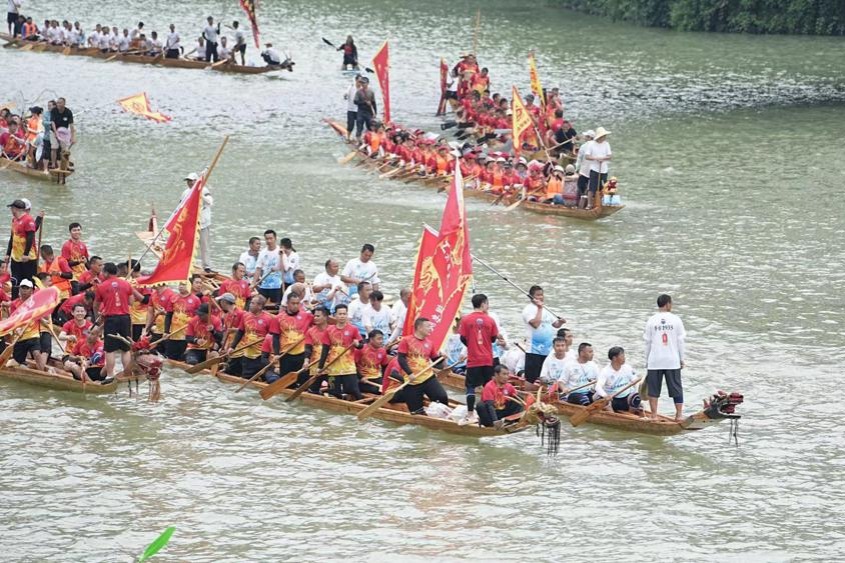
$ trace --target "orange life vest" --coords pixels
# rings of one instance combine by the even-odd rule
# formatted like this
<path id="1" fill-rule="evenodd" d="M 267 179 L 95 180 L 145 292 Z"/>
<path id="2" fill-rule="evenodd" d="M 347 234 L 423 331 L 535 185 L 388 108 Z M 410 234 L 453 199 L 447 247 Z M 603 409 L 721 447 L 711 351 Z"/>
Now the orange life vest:
<path id="1" fill-rule="evenodd" d="M 381 146 L 382 140 L 382 134 L 373 132 L 370 136 L 369 143 L 370 148 L 373 153 L 377 152 Z"/>
<path id="2" fill-rule="evenodd" d="M 552 199 L 556 195 L 563 195 L 563 184 L 561 180 L 554 176 L 551 176 L 548 181 L 546 188 L 546 199 Z"/>
<path id="3" fill-rule="evenodd" d="M 58 289 L 60 295 L 60 299 L 65 299 L 70 296 L 71 286 L 70 281 L 61 277 L 62 272 L 59 266 L 58 259 L 54 258 L 53 262 L 42 264 L 40 271 L 44 273 L 50 274 L 52 281 L 52 286 Z"/>
<path id="4" fill-rule="evenodd" d="M 43 129 L 41 117 L 33 116 L 27 121 L 27 126 L 26 141 L 32 143 L 33 143 Z"/>
<path id="5" fill-rule="evenodd" d="M 448 171 L 448 166 L 449 164 L 446 158 L 438 154 L 435 159 L 436 161 L 436 167 L 437 173 L 442 174 L 446 174 Z"/>

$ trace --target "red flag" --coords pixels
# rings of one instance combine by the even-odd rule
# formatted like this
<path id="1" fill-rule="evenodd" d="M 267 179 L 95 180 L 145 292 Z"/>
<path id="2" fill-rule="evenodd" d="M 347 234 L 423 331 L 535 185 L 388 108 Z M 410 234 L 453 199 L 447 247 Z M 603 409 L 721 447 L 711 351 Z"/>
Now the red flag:
<path id="1" fill-rule="evenodd" d="M 440 80 L 441 96 L 436 115 L 444 115 L 447 101 L 446 98 L 449 68 L 445 60 L 441 58 L 440 65 Z"/>
<path id="2" fill-rule="evenodd" d="M 372 60 L 375 72 L 377 76 L 382 94 L 383 114 L 385 123 L 390 123 L 390 102 L 389 79 L 389 50 L 387 41 L 385 41 L 380 48 Z"/>
<path id="3" fill-rule="evenodd" d="M 151 108 L 148 95 L 144 92 L 138 94 L 126 97 L 118 100 L 119 105 L 127 112 L 142 116 L 158 123 L 165 123 L 171 121 L 171 117 L 158 112 L 154 112 Z"/>
<path id="4" fill-rule="evenodd" d="M 403 334 L 412 334 L 414 322 L 421 317 L 427 318 L 435 324 L 431 336 L 432 343 L 439 349 L 447 339 L 452 323 L 459 312 L 464 292 L 472 277 L 472 263 L 470 251 L 469 235 L 464 206 L 463 189 L 460 167 L 456 164 L 454 178 L 443 213 L 439 233 L 427 227 L 424 231 L 417 258 L 412 294 L 409 303 Z"/>
<path id="5" fill-rule="evenodd" d="M 59 290 L 54 287 L 50 287 L 37 291 L 19 307 L 7 318 L 0 322 L 0 336 L 5 335 L 15 330 L 28 325 L 51 313 L 54 308 L 59 304 Z"/>
<path id="6" fill-rule="evenodd" d="M 179 205 L 174 213 L 168 221 L 165 228 L 171 233 L 165 245 L 161 259 L 153 272 L 147 276 L 142 276 L 137 279 L 138 285 L 154 285 L 163 283 L 182 282 L 186 281 L 190 276 L 194 259 L 197 239 L 204 180 L 204 176 L 195 182 L 188 195 Z"/>
<path id="7" fill-rule="evenodd" d="M 240 0 L 240 5 L 248 17 L 251 27 L 256 48 L 260 48 L 259 34 L 260 35 L 256 14 L 256 0 Z"/>

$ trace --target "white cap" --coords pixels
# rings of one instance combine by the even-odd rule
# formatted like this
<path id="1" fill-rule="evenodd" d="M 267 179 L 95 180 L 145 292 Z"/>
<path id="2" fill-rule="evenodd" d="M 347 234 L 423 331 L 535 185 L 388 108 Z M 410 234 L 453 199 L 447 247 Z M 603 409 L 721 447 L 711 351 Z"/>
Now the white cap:
<path id="1" fill-rule="evenodd" d="M 562 166 L 558 165 L 557 165 L 555 166 L 554 167 L 554 171 L 564 172 L 564 168 Z"/>
<path id="2" fill-rule="evenodd" d="M 199 178 L 198 174 L 192 172 L 185 177 L 184 180 L 189 180 L 193 182 L 197 181 Z"/>
<path id="3" fill-rule="evenodd" d="M 31 201 L 25 198 L 22 198 L 21 201 L 24 202 L 25 206 L 25 210 L 30 210 L 32 207 Z"/>
<path id="4" fill-rule="evenodd" d="M 19 287 L 27 287 L 32 288 L 34 287 L 32 281 L 28 279 L 24 279 L 19 283 Z"/>
<path id="5" fill-rule="evenodd" d="M 583 136 L 594 138 L 595 136 L 595 132 L 592 130 L 588 130 L 583 133 L 585 135 Z"/>

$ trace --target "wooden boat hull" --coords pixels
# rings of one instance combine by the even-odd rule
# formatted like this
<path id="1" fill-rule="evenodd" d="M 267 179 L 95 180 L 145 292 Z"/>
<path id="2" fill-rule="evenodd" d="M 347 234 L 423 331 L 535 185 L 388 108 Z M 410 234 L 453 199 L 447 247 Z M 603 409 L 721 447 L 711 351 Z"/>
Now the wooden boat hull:
<path id="1" fill-rule="evenodd" d="M 6 47 L 16 48 L 20 49 L 28 45 L 33 45 L 31 52 L 45 52 L 58 53 L 68 56 L 82 56 L 100 59 L 109 59 L 118 53 L 112 52 L 103 53 L 99 49 L 87 48 L 81 48 L 50 45 L 40 42 L 27 42 L 15 39 L 4 33 L 0 33 L 0 40 L 6 41 Z M 155 66 L 188 69 L 206 69 L 210 63 L 203 61 L 198 61 L 187 59 L 168 59 L 163 57 L 159 58 L 141 55 L 121 55 L 111 60 L 129 63 L 144 64 L 151 64 Z M 213 67 L 209 70 L 219 72 L 252 75 L 284 70 L 282 66 L 244 66 L 231 63 Z"/>
<path id="2" fill-rule="evenodd" d="M 643 418 L 632 414 L 607 411 L 601 411 L 588 418 L 587 423 L 610 427 L 631 432 L 659 436 L 672 436 L 688 432 L 704 429 L 719 423 L 725 419 L 712 419 L 701 411 L 690 416 L 680 422 L 668 417 L 660 415 L 657 420 Z M 465 376 L 449 371 L 439 374 L 438 379 L 443 386 L 454 391 L 465 392 Z M 562 417 L 569 418 L 586 407 L 567 403 L 554 403 L 557 413 Z"/>
<path id="3" fill-rule="evenodd" d="M 424 416 L 412 416 L 403 405 L 387 405 L 374 412 L 371 417 L 402 425 L 408 424 L 419 426 L 452 434 L 477 438 L 507 435 L 526 430 L 528 426 L 515 425 L 501 429 L 482 427 L 474 425 L 460 425 L 450 420 Z M 330 411 L 354 415 L 363 410 L 367 407 L 367 403 L 352 402 L 322 395 L 317 395 L 306 392 L 297 397 L 300 403 Z M 246 380 L 242 378 L 220 372 L 216 376 L 221 383 L 242 385 Z M 167 360 L 168 365 L 182 369 L 189 367 L 185 363 Z M 249 384 L 252 388 L 259 389 L 267 387 L 266 383 L 256 381 Z M 282 391 L 279 395 L 288 398 L 294 391 L 290 389 Z M 203 370 L 200 374 L 211 376 L 210 370 Z"/>
<path id="4" fill-rule="evenodd" d="M 20 366 L 14 367 L 6 366 L 0 369 L 0 378 L 12 380 L 51 389 L 81 393 L 99 395 L 115 393 L 120 382 L 116 379 L 108 384 L 90 383 L 84 384 L 69 375 L 63 374 L 52 374 Z"/>
<path id="5" fill-rule="evenodd" d="M 54 169 L 49 171 L 32 169 L 26 166 L 23 162 L 13 161 L 0 156 L 0 171 L 7 170 L 13 171 L 24 175 L 31 178 L 63 184 L 68 176 L 73 175 L 73 170 L 58 170 Z"/>
<path id="6" fill-rule="evenodd" d="M 569 217 L 584 220 L 598 220 L 614 214 L 623 209 L 625 205 L 601 205 L 601 196 L 597 194 L 594 208 L 588 210 L 528 201 L 519 205 L 522 209 L 539 214 Z M 434 177 L 415 174 L 407 176 L 401 173 L 395 179 L 410 184 L 417 184 L 425 187 L 439 190 L 448 189 L 451 182 L 451 176 L 442 176 Z M 355 156 L 355 164 L 383 174 L 396 169 L 392 164 L 382 167 L 386 163 L 368 157 L 361 152 Z M 499 195 L 472 187 L 476 184 L 471 181 L 465 184 L 464 191 L 465 196 L 478 198 L 492 202 L 499 199 Z M 354 148 L 356 143 L 345 141 L 345 127 L 341 124 L 330 119 L 323 120 L 342 138 L 347 146 Z M 516 202 L 515 196 L 506 196 L 499 202 L 506 205 Z"/>

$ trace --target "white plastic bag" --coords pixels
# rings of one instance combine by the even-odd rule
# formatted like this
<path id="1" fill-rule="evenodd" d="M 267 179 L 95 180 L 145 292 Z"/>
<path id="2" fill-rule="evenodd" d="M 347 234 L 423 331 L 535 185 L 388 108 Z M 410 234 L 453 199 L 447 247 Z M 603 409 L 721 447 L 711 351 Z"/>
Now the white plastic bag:
<path id="1" fill-rule="evenodd" d="M 431 417 L 436 418 L 444 419 L 448 419 L 452 413 L 452 409 L 445 405 L 437 402 L 434 402 L 429 404 L 425 409 L 426 414 Z"/>

